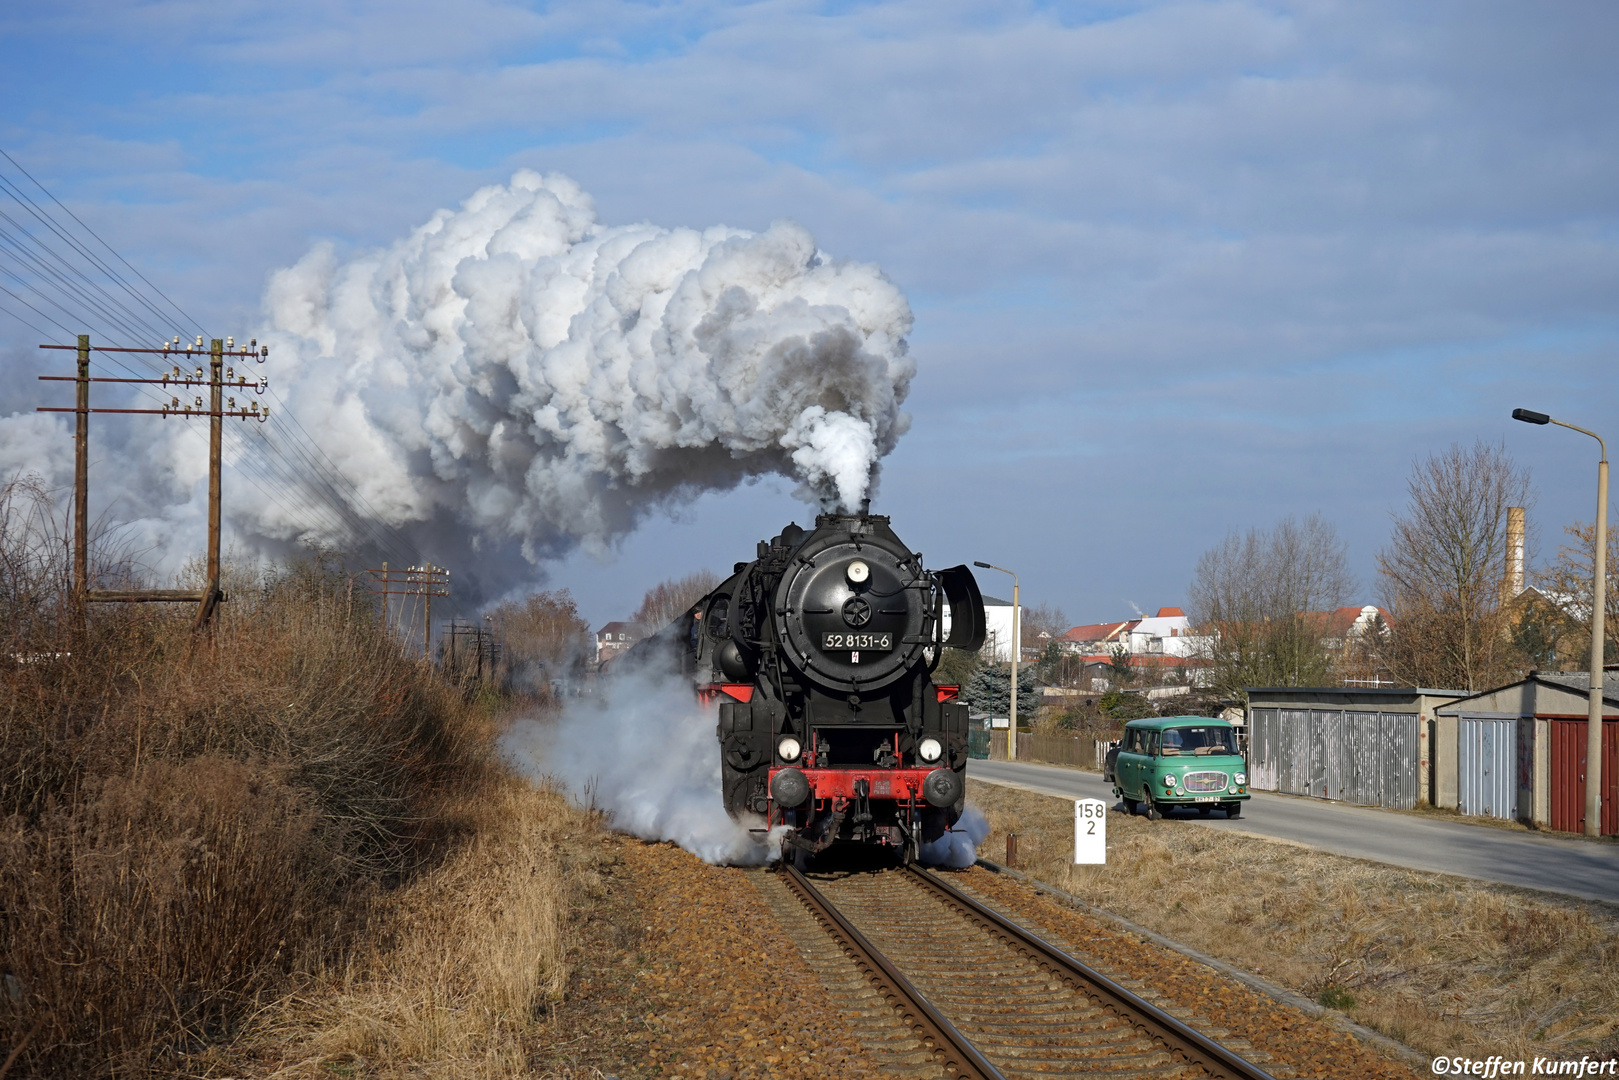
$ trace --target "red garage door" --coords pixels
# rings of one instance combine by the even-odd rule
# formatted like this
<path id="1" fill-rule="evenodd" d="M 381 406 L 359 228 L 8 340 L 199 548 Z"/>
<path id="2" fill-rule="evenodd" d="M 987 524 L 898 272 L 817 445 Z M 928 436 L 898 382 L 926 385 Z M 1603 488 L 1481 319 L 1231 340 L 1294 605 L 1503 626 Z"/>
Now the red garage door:
<path id="1" fill-rule="evenodd" d="M 1586 720 L 1554 719 L 1550 721 L 1551 735 L 1551 827 L 1557 830 L 1580 833 L 1584 831 L 1586 789 L 1585 770 L 1588 733 Z M 1609 718 L 1603 723 L 1602 782 L 1603 791 L 1601 832 L 1605 835 L 1619 835 L 1619 720 Z"/>

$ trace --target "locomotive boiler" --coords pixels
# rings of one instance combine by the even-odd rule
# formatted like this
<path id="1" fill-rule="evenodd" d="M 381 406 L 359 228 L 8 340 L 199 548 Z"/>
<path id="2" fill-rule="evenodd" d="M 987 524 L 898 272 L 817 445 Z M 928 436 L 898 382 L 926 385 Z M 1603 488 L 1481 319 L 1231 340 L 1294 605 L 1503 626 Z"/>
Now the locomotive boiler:
<path id="1" fill-rule="evenodd" d="M 907 861 L 954 824 L 963 809 L 969 707 L 956 699 L 960 688 L 932 681 L 943 647 L 977 650 L 986 636 L 982 596 L 966 565 L 930 572 L 892 530 L 888 516 L 860 514 L 821 514 L 811 532 L 791 523 L 776 537 L 759 543 L 754 561 L 735 563 L 734 574 L 667 627 L 635 648 L 637 666 L 653 661 L 689 677 L 702 701 L 718 704 L 716 733 L 725 807 L 735 817 L 762 815 L 767 828 L 788 826 L 784 846 L 807 856 L 841 840 L 891 846 Z"/>

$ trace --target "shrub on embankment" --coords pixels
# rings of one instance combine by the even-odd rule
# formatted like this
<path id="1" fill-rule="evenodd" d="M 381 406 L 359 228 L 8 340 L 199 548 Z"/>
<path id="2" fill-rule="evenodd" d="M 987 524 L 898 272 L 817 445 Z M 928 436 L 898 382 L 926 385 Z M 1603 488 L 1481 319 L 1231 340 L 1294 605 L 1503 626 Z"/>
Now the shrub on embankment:
<path id="1" fill-rule="evenodd" d="M 212 632 L 195 633 L 189 605 L 97 605 L 81 634 L 59 593 L 0 585 L 0 834 L 0 1063 L 17 1050 L 14 1076 L 127 1076 L 163 1070 L 177 1055 L 229 1036 L 251 1012 L 354 944 L 375 895 L 435 857 L 459 826 L 446 806 L 490 778 L 490 719 L 419 662 L 405 659 L 343 576 L 313 561 L 233 582 Z"/>

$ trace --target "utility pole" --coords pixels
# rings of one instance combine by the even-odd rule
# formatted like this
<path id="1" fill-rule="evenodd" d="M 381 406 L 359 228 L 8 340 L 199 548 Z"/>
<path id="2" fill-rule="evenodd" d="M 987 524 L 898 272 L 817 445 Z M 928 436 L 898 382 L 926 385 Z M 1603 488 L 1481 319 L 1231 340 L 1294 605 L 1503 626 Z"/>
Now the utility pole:
<path id="1" fill-rule="evenodd" d="M 208 624 L 217 605 L 220 592 L 222 429 L 223 354 L 224 342 L 220 339 L 212 339 L 210 346 L 210 386 L 209 485 L 207 579 L 205 595 L 198 609 L 195 624 L 199 629 Z"/>
<path id="2" fill-rule="evenodd" d="M 75 381 L 77 402 L 73 408 L 39 407 L 40 412 L 72 412 L 76 414 L 75 517 L 73 587 L 83 626 L 89 603 L 120 602 L 194 602 L 199 605 L 195 624 L 198 628 L 208 625 L 218 605 L 226 599 L 219 587 L 222 477 L 222 419 L 228 417 L 266 422 L 271 412 L 256 403 L 237 409 L 235 397 L 222 401 L 225 386 L 264 393 L 269 381 L 262 377 L 252 380 L 222 365 L 227 357 L 264 363 L 269 349 L 253 340 L 247 349 L 238 349 L 232 338 L 210 342 L 210 370 L 206 376 L 200 366 L 184 373 L 178 365 L 155 379 L 91 376 L 90 367 L 91 352 L 156 355 L 193 358 L 202 348 L 202 338 L 182 347 L 178 337 L 156 349 L 90 346 L 89 335 L 78 335 L 77 346 L 41 345 L 40 349 L 77 351 L 77 376 L 40 376 L 41 381 Z M 210 418 L 208 580 L 203 590 L 90 590 L 89 585 L 88 550 L 88 417 L 92 412 Z M 171 389 L 210 386 L 210 400 L 206 408 L 200 395 L 184 404 L 177 395 L 159 409 L 91 408 L 89 402 L 90 383 L 112 383 L 155 386 Z"/>
<path id="3" fill-rule="evenodd" d="M 421 596 L 425 599 L 423 657 L 430 657 L 430 622 L 425 621 L 430 614 L 431 597 L 449 597 L 450 571 L 428 564 L 408 567 L 403 570 L 391 570 L 385 562 L 380 569 L 366 569 L 373 579 L 372 593 L 383 596 L 385 626 L 387 618 L 388 596 Z M 401 628 L 404 621 L 401 614 Z"/>
<path id="4" fill-rule="evenodd" d="M 81 630 L 85 628 L 87 615 L 88 569 L 88 469 L 90 340 L 87 334 L 77 336 L 77 348 L 74 522 L 75 520 L 73 583 L 77 621 Z"/>

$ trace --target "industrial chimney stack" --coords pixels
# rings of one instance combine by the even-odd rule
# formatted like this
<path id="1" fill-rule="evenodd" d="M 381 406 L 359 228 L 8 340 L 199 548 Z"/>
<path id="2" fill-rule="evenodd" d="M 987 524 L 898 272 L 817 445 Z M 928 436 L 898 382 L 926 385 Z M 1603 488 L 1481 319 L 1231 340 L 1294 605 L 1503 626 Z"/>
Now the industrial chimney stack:
<path id="1" fill-rule="evenodd" d="M 1525 511 L 1524 507 L 1509 507 L 1507 511 L 1507 567 L 1502 589 L 1502 602 L 1509 602 L 1522 593 L 1525 587 Z"/>

